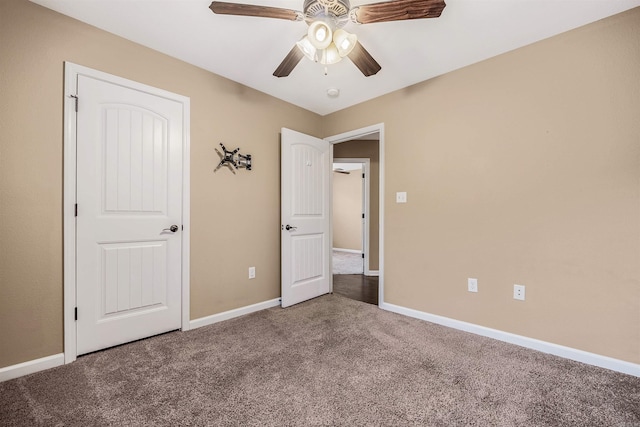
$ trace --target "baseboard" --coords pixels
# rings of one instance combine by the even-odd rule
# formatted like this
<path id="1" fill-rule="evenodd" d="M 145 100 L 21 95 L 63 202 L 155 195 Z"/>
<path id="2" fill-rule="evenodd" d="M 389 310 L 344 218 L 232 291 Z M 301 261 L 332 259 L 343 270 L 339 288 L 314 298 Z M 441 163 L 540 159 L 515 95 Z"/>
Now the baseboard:
<path id="1" fill-rule="evenodd" d="M 382 302 L 379 307 L 385 310 L 460 330 L 487 337 L 572 360 L 638 377 L 640 377 L 640 364 L 636 364 L 609 357 L 539 340 L 477 325 L 404 307 Z"/>
<path id="2" fill-rule="evenodd" d="M 385 310 L 449 327 L 502 341 L 587 364 L 635 376 L 640 378 L 640 365 L 605 356 L 506 332 L 408 308 L 383 302 L 378 306 Z M 64 354 L 61 353 L 6 367 L 0 369 L 0 382 L 9 380 L 59 366 L 64 365 Z M 209 316 L 190 321 L 190 329 L 201 327 L 280 305 L 280 298 L 274 299 Z"/>
<path id="3" fill-rule="evenodd" d="M 379 271 L 377 270 L 370 270 L 366 272 L 365 271 L 365 276 L 379 276 Z"/>
<path id="4" fill-rule="evenodd" d="M 362 251 L 360 250 L 349 249 L 339 248 L 333 248 L 333 251 L 343 252 L 359 254 L 362 254 Z"/>
<path id="5" fill-rule="evenodd" d="M 0 369 L 0 382 L 6 381 L 55 367 L 60 366 L 64 364 L 64 354 L 62 353 L 57 354 L 37 359 L 6 367 Z"/>
<path id="6" fill-rule="evenodd" d="M 48 369 L 59 366 L 64 365 L 64 353 L 54 355 L 2 368 L 0 368 L 0 382 L 9 380 Z M 205 317 L 193 320 L 189 322 L 190 329 L 193 329 L 237 317 L 254 312 L 273 307 L 280 306 L 281 302 L 279 297 L 275 299 L 266 301 Z"/>
<path id="7" fill-rule="evenodd" d="M 258 311 L 281 305 L 281 298 L 276 298 L 274 299 L 235 309 L 212 315 L 196 319 L 190 321 L 190 329 L 193 329 L 209 325 Z"/>

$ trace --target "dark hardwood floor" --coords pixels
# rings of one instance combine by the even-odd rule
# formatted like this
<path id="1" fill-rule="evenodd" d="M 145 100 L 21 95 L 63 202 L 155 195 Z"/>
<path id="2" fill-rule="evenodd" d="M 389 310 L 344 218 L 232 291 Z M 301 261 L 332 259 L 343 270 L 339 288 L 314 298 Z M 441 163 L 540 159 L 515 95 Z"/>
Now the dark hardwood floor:
<path id="1" fill-rule="evenodd" d="M 374 276 L 367 276 L 360 274 L 333 274 L 333 289 L 334 293 L 344 296 L 348 298 L 376 305 L 378 305 L 378 277 Z"/>

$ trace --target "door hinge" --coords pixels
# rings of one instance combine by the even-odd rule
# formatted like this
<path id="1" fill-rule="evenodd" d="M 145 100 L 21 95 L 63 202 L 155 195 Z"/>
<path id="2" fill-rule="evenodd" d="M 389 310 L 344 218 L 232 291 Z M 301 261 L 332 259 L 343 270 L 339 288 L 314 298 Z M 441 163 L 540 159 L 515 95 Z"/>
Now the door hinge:
<path id="1" fill-rule="evenodd" d="M 75 103 L 75 112 L 78 112 L 78 97 L 79 96 L 71 94 L 73 95 L 69 95 L 69 97 L 74 99 Z"/>
<path id="2" fill-rule="evenodd" d="M 363 220 L 365 218 L 365 214 L 363 212 L 362 216 Z"/>
<path id="3" fill-rule="evenodd" d="M 79 216 L 78 215 L 78 204 L 75 204 L 75 217 Z"/>
<path id="4" fill-rule="evenodd" d="M 362 176 L 363 180 L 365 178 L 365 174 L 363 172 Z"/>
<path id="5" fill-rule="evenodd" d="M 364 259 L 365 258 L 365 254 L 363 252 L 362 254 L 362 258 Z"/>
<path id="6" fill-rule="evenodd" d="M 74 312 L 74 320 L 76 320 L 77 322 L 78 318 L 78 309 L 79 308 L 75 307 Z"/>

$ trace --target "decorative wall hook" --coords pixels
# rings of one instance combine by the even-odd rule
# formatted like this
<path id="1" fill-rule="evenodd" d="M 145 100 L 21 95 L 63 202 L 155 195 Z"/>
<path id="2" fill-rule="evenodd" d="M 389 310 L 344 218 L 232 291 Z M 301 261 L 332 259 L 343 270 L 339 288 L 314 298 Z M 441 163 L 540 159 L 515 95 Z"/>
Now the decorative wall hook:
<path id="1" fill-rule="evenodd" d="M 223 143 L 219 143 L 223 151 L 218 150 L 217 148 L 215 149 L 221 158 L 220 162 L 214 170 L 215 173 L 218 169 L 223 166 L 227 166 L 235 173 L 234 169 L 243 168 L 251 170 L 252 162 L 251 164 L 252 159 L 250 154 L 245 155 L 239 154 L 240 149 L 239 147 L 234 150 L 227 150 Z M 236 154 L 238 155 L 236 160 Z"/>

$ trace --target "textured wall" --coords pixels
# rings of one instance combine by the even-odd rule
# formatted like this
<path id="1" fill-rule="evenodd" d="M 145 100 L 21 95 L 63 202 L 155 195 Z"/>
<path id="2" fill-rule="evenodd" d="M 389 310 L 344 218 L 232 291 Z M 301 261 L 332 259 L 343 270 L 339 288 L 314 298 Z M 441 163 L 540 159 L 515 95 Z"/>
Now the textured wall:
<path id="1" fill-rule="evenodd" d="M 69 61 L 187 96 L 191 99 L 191 319 L 197 318 L 275 298 L 280 297 L 279 132 L 283 126 L 314 135 L 320 134 L 321 117 L 292 105 L 36 5 L 25 0 L 0 1 L 0 130 L 0 220 L 3 226 L 0 250 L 0 367 L 63 352 L 62 202 L 63 144 L 63 61 Z M 227 169 L 212 172 L 220 159 L 214 150 L 220 142 L 254 156 L 254 169 L 233 174 Z M 256 266 L 257 279 L 247 281 L 248 266 Z"/>
<path id="2" fill-rule="evenodd" d="M 407 88 L 325 117 L 324 135 L 333 135 L 381 122 L 385 122 L 385 298 L 387 302 L 640 364 L 640 7 L 627 12 Z M 514 283 L 526 285 L 526 302 L 512 299 Z M 467 293 L 467 277 L 479 278 L 479 293 Z M 408 204 L 395 204 L 396 191 L 408 191 Z"/>

